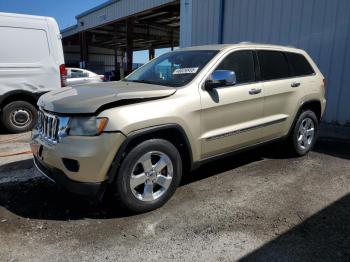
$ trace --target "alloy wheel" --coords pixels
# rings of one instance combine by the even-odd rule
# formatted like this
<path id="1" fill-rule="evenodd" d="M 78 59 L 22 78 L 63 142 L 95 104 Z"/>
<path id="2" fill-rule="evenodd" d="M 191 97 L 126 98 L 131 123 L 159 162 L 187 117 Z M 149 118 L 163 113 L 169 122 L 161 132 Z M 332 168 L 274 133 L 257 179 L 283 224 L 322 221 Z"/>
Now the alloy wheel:
<path id="1" fill-rule="evenodd" d="M 297 139 L 298 145 L 302 150 L 309 150 L 313 142 L 315 134 L 315 125 L 312 119 L 310 118 L 305 118 L 301 123 L 299 128 L 298 133 Z"/>
<path id="2" fill-rule="evenodd" d="M 161 197 L 169 188 L 171 184 L 173 177 L 173 164 L 169 156 L 164 153 L 157 151 L 153 151 L 145 154 L 138 159 L 135 164 L 130 177 L 130 187 L 133 194 L 136 198 L 142 201 L 146 201 L 146 202 L 155 200 Z"/>

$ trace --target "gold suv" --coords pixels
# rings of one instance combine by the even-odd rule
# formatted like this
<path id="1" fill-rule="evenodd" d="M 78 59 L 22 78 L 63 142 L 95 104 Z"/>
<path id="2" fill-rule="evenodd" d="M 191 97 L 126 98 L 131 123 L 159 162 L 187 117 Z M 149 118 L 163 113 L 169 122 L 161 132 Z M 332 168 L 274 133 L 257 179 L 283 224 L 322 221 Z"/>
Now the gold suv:
<path id="1" fill-rule="evenodd" d="M 280 139 L 285 139 L 289 148 L 297 155 L 306 155 L 314 145 L 320 120 L 325 108 L 325 79 L 313 61 L 303 50 L 288 47 L 244 43 L 233 45 L 213 45 L 180 49 L 163 55 L 149 62 L 119 82 L 99 83 L 66 88 L 45 94 L 37 103 L 40 109 L 37 127 L 33 130 L 32 149 L 36 166 L 48 177 L 75 193 L 101 199 L 106 188 L 110 187 L 124 206 L 136 212 L 144 212 L 160 207 L 172 196 L 180 182 L 183 172 L 191 170 L 208 161 L 239 151 Z"/>

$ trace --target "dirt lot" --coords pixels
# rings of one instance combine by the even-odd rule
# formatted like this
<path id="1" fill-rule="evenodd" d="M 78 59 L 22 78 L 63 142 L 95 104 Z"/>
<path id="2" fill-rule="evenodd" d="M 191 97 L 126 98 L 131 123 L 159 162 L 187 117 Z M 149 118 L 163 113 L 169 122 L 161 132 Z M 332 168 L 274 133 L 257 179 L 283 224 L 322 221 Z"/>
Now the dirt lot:
<path id="1" fill-rule="evenodd" d="M 320 140 L 312 153 L 302 158 L 288 158 L 279 152 L 276 145 L 238 155 L 209 164 L 190 174 L 186 174 L 182 185 L 171 200 L 161 209 L 143 215 L 131 215 L 116 204 L 108 201 L 101 206 L 95 207 L 61 190 L 34 170 L 30 154 L 0 158 L 0 261 L 167 261 L 171 260 L 204 261 L 231 261 L 241 259 L 247 261 L 350 261 L 350 141 Z M 13 140 L 12 136 L 0 136 L 0 155 L 6 152 L 26 152 L 28 148 L 26 141 L 30 138 L 28 134 Z"/>

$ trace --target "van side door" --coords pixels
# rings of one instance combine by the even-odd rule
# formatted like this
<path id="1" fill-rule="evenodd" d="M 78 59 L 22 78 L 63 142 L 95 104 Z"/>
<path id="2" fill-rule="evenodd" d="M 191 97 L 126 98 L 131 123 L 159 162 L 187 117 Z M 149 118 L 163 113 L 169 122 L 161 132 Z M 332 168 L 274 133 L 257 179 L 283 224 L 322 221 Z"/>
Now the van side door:
<path id="1" fill-rule="evenodd" d="M 211 90 L 206 90 L 203 86 L 199 88 L 201 99 L 201 134 L 200 139 L 201 145 L 202 159 L 236 150 L 254 144 L 259 143 L 262 137 L 262 132 L 261 119 L 263 116 L 263 94 L 262 83 L 256 82 L 255 69 L 257 62 L 253 50 L 238 50 L 228 54 L 218 62 L 216 68 L 209 72 L 208 79 L 215 70 L 225 70 L 234 71 L 236 76 L 237 81 L 235 85 L 229 86 L 219 86 Z"/>

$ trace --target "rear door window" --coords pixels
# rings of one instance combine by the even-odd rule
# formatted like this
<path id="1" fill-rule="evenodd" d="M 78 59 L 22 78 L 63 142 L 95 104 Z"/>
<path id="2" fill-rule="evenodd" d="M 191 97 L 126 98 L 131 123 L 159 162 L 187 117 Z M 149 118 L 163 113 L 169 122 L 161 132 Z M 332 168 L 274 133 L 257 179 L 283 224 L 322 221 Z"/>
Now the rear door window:
<path id="1" fill-rule="evenodd" d="M 288 78 L 291 76 L 289 66 L 286 59 L 285 55 L 281 52 L 277 51 L 273 51 L 261 50 L 257 52 L 260 66 L 261 68 L 261 76 L 262 80 L 274 80 Z"/>
<path id="2" fill-rule="evenodd" d="M 314 74 L 314 71 L 312 67 L 303 55 L 295 53 L 291 53 L 287 52 L 285 54 L 287 58 L 290 65 L 292 75 L 295 76 L 305 76 Z"/>
<path id="3" fill-rule="evenodd" d="M 250 83 L 255 81 L 254 61 L 253 56 L 253 52 L 248 50 L 246 51 L 237 51 L 230 54 L 226 57 L 216 69 L 217 70 L 227 70 L 234 71 L 236 75 L 237 84 Z"/>

